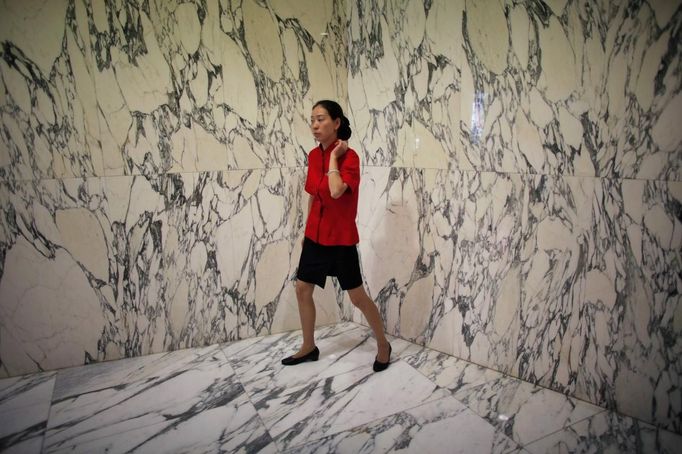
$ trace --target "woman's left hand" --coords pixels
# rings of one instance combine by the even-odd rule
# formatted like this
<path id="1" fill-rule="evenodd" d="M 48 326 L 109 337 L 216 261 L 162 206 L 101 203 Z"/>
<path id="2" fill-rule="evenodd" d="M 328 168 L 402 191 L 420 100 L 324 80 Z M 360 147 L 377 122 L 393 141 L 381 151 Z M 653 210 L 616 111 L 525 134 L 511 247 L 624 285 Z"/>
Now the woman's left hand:
<path id="1" fill-rule="evenodd" d="M 348 145 L 347 141 L 341 140 L 340 139 L 336 147 L 332 150 L 332 154 L 333 154 L 335 158 L 339 158 L 345 154 L 348 149 Z"/>

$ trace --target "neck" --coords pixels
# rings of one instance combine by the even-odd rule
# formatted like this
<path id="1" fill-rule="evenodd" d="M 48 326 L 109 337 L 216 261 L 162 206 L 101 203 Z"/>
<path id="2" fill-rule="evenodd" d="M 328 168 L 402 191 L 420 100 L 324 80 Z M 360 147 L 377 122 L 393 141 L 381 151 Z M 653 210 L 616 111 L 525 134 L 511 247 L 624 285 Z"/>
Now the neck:
<path id="1" fill-rule="evenodd" d="M 320 142 L 320 144 L 323 150 L 325 150 L 325 151 L 338 140 L 336 137 L 333 138 L 323 142 Z"/>

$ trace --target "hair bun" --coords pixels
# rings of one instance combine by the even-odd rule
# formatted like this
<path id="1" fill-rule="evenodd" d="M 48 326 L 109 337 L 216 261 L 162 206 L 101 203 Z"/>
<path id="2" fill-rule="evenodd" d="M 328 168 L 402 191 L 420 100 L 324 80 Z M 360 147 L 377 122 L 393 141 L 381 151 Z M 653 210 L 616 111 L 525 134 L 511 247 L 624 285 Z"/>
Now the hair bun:
<path id="1" fill-rule="evenodd" d="M 337 137 L 342 140 L 347 140 L 352 136 L 352 132 L 348 118 L 343 115 L 341 117 L 340 126 L 337 132 Z"/>

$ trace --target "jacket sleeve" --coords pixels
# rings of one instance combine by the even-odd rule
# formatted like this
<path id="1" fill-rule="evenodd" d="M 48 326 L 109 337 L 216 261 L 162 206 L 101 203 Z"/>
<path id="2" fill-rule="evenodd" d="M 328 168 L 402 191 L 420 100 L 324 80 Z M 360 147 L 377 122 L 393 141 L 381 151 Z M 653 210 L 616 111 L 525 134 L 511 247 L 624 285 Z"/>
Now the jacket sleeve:
<path id="1" fill-rule="evenodd" d="M 360 161 L 357 154 L 354 150 L 350 149 L 346 152 L 345 158 L 340 167 L 340 175 L 342 179 L 348 186 L 352 192 L 357 192 L 360 184 Z"/>
<path id="2" fill-rule="evenodd" d="M 311 195 L 315 195 L 317 191 L 317 186 L 318 182 L 314 180 L 316 179 L 313 171 L 311 171 L 311 163 L 315 163 L 314 150 L 309 153 L 308 159 L 307 174 L 304 188 L 307 193 Z"/>

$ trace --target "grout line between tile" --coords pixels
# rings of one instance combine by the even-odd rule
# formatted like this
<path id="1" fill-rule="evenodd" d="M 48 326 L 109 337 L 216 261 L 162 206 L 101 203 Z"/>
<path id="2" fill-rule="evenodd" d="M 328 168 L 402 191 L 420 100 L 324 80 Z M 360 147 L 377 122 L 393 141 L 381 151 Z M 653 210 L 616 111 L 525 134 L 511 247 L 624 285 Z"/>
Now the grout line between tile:
<path id="1" fill-rule="evenodd" d="M 47 412 L 47 416 L 45 422 L 45 427 L 41 441 L 40 453 L 45 453 L 45 444 L 50 421 L 51 412 L 56 386 L 58 376 L 61 372 L 59 370 L 54 373 L 54 375 L 52 378 L 52 387 L 48 404 Z"/>
<path id="2" fill-rule="evenodd" d="M 234 367 L 233 367 L 231 358 L 228 358 L 224 350 L 221 348 L 221 352 L 226 359 L 229 366 L 233 371 L 238 383 L 242 388 L 245 396 L 250 405 L 252 406 L 261 425 L 270 438 L 271 441 L 277 450 L 278 453 L 282 453 L 283 451 L 278 444 L 265 423 L 262 418 L 260 413 L 251 398 L 250 394 L 247 390 L 244 384 L 240 375 Z"/>

